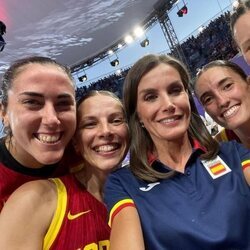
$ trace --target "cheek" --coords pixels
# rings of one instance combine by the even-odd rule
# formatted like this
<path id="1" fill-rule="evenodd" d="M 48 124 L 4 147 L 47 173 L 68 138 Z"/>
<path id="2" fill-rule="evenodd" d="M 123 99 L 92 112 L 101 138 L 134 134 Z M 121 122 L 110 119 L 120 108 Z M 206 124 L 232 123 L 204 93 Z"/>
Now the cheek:
<path id="1" fill-rule="evenodd" d="M 19 115 L 16 113 L 9 111 L 7 111 L 6 120 L 7 126 L 8 124 L 11 128 L 12 132 L 14 132 L 15 128 L 22 124 L 26 123 L 29 121 L 26 119 L 19 119 Z"/>
<path id="2" fill-rule="evenodd" d="M 218 108 L 216 104 L 211 104 L 209 105 L 205 107 L 204 107 L 206 112 L 210 114 L 212 114 L 212 115 L 217 113 Z"/>
<path id="3" fill-rule="evenodd" d="M 83 154 L 85 150 L 86 152 L 87 146 L 89 143 L 89 139 L 90 141 L 88 134 L 89 133 L 85 133 L 81 131 L 81 132 L 76 133 L 75 137 L 76 139 L 75 147 L 79 153 Z"/>
<path id="4" fill-rule="evenodd" d="M 72 126 L 73 123 L 75 127 L 76 125 L 76 115 L 75 111 L 70 111 L 72 112 L 68 112 L 59 114 L 60 116 L 59 118 L 62 122 L 65 121 L 65 124 L 69 124 L 67 125 Z"/>
<path id="5" fill-rule="evenodd" d="M 123 142 L 127 144 L 128 140 L 128 135 L 129 137 L 128 133 L 128 129 L 127 126 L 124 126 L 124 127 L 118 130 L 117 133 L 119 137 L 120 137 Z"/>

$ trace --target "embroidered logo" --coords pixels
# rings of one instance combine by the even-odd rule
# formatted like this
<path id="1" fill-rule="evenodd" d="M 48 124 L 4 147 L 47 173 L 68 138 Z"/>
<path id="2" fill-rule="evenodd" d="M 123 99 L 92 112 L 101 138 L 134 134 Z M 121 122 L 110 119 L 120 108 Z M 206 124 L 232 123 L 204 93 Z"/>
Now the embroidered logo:
<path id="1" fill-rule="evenodd" d="M 90 212 L 92 210 L 86 210 L 88 211 L 79 212 L 81 213 L 71 214 L 70 210 L 68 213 L 67 217 L 69 220 L 73 220 L 76 219 L 81 216 Z"/>
<path id="2" fill-rule="evenodd" d="M 151 183 L 146 186 L 148 187 L 142 187 L 138 188 L 142 191 L 147 192 L 149 191 L 157 185 L 161 184 L 159 183 L 161 182 L 154 182 L 156 183 Z"/>
<path id="3" fill-rule="evenodd" d="M 223 160 L 218 156 L 214 159 L 209 161 L 202 160 L 202 162 L 208 172 L 213 179 L 215 179 L 224 175 L 230 172 L 231 172 L 231 170 Z"/>

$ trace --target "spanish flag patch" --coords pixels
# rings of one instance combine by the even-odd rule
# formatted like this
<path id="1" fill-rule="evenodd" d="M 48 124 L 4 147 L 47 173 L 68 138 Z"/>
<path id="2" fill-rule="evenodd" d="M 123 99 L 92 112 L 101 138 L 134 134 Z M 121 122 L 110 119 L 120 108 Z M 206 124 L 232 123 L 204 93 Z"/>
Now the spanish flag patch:
<path id="1" fill-rule="evenodd" d="M 230 172 L 231 172 L 231 170 L 223 160 L 218 156 L 215 159 L 207 161 L 203 160 L 202 161 L 203 164 L 206 169 L 212 178 L 215 179 L 224 175 Z"/>

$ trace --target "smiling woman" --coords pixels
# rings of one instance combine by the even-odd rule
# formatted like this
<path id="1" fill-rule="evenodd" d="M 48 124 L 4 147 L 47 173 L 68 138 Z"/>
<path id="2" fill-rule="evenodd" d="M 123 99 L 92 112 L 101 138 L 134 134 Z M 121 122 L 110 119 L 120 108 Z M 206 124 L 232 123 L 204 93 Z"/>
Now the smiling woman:
<path id="1" fill-rule="evenodd" d="M 62 158 L 66 146 L 75 132 L 76 122 L 76 108 L 74 88 L 74 82 L 71 76 L 69 69 L 49 58 L 36 56 L 21 59 L 13 63 L 3 76 L 1 92 L 1 115 L 4 126 L 5 137 L 1 139 L 0 146 L 0 211 L 3 204 L 11 193 L 23 183 L 36 179 L 46 178 L 59 175 L 61 170 L 58 163 Z"/>
<path id="2" fill-rule="evenodd" d="M 250 79 L 240 67 L 232 62 L 228 61 L 218 60 L 217 61 L 213 61 L 203 67 L 198 73 L 194 88 L 197 96 L 203 105 L 207 113 L 221 126 L 225 127 L 216 137 L 217 140 L 224 141 L 235 139 L 239 142 L 242 142 L 246 147 L 250 149 L 250 113 L 249 109 L 250 105 Z"/>
<path id="3" fill-rule="evenodd" d="M 0 234 L 0 249 L 23 249 L 27 250 L 40 249 L 109 249 L 109 243 L 110 229 L 107 223 L 107 211 L 106 206 L 102 203 L 103 195 L 103 187 L 108 174 L 113 170 L 119 166 L 127 151 L 128 145 L 128 129 L 124 113 L 123 107 L 119 99 L 112 93 L 105 91 L 92 91 L 78 102 L 77 109 L 77 117 L 78 121 L 76 133 L 73 139 L 73 144 L 76 150 L 82 157 L 82 165 L 80 171 L 73 174 L 66 175 L 62 177 L 30 182 L 23 185 L 12 194 L 6 203 L 1 213 L 0 220 L 0 232 L 5 232 Z M 43 141 L 51 143 L 57 138 L 49 138 L 45 137 Z"/>
<path id="4" fill-rule="evenodd" d="M 250 165 L 250 152 L 235 142 L 230 142 L 220 145 L 212 138 L 202 121 L 196 109 L 189 86 L 189 78 L 184 66 L 177 60 L 169 56 L 161 55 L 147 55 L 135 63 L 127 75 L 124 84 L 124 104 L 131 135 L 130 160 L 130 166 L 122 168 L 110 174 L 106 185 L 105 198 L 109 211 L 109 223 L 111 227 L 110 250 L 175 249 L 247 249 L 250 245 L 249 232 L 250 228 L 249 221 L 250 191 L 247 181 L 250 185 L 250 176 L 246 170 Z M 237 221 L 233 218 L 237 213 Z"/>

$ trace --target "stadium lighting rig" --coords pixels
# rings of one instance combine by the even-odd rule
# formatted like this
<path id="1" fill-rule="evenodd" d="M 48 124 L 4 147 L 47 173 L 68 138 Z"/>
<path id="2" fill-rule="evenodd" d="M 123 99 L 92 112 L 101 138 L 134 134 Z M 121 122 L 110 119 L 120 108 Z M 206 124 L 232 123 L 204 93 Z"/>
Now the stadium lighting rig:
<path id="1" fill-rule="evenodd" d="M 177 15 L 180 17 L 184 17 L 182 16 L 188 13 L 188 9 L 186 5 L 185 5 L 180 9 L 178 10 Z"/>

